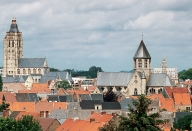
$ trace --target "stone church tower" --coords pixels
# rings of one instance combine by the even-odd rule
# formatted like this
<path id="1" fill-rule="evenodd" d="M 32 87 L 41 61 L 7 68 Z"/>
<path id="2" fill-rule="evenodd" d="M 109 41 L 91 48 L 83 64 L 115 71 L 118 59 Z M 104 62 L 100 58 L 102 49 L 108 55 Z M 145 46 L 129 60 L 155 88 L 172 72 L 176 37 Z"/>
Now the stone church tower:
<path id="1" fill-rule="evenodd" d="M 14 19 L 13 17 L 12 22 L 12 23 L 9 31 L 5 33 L 7 34 L 6 35 L 4 39 L 3 52 L 4 50 L 3 59 L 3 77 L 8 76 L 15 76 L 16 74 L 17 69 L 18 65 L 18 59 L 22 58 L 23 56 L 23 49 L 22 36 L 22 32 L 19 32 L 15 17 Z"/>
<path id="2" fill-rule="evenodd" d="M 140 44 L 133 58 L 134 62 L 134 71 L 140 72 L 141 73 L 145 73 L 146 80 L 148 81 L 149 79 L 149 77 L 151 73 L 151 66 L 150 68 L 151 61 L 151 57 L 142 39 L 140 43 Z"/>
<path id="3" fill-rule="evenodd" d="M 162 73 L 167 73 L 166 68 L 166 61 L 167 60 L 163 59 L 162 64 Z"/>

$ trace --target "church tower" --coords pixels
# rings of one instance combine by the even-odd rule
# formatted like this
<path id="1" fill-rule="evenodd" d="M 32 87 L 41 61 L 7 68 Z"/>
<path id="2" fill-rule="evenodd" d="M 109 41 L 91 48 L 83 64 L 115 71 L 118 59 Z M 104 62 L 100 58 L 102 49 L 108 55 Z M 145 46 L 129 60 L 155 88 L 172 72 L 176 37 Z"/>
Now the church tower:
<path id="1" fill-rule="evenodd" d="M 166 70 L 166 61 L 167 60 L 163 59 L 162 64 L 162 73 L 167 73 Z"/>
<path id="2" fill-rule="evenodd" d="M 12 21 L 12 23 L 9 31 L 5 33 L 7 34 L 6 35 L 4 39 L 3 52 L 4 50 L 3 59 L 3 77 L 9 76 L 14 76 L 16 75 L 16 71 L 18 66 L 18 59 L 22 58 L 23 56 L 23 49 L 22 36 L 22 32 L 19 32 L 18 27 L 16 22 L 16 18 L 13 18 Z"/>
<path id="3" fill-rule="evenodd" d="M 150 65 L 151 61 L 151 57 L 142 39 L 140 43 L 140 44 L 133 58 L 134 62 L 134 71 L 141 72 L 139 73 L 144 73 L 147 81 L 148 81 L 149 77 L 151 73 L 151 69 Z"/>

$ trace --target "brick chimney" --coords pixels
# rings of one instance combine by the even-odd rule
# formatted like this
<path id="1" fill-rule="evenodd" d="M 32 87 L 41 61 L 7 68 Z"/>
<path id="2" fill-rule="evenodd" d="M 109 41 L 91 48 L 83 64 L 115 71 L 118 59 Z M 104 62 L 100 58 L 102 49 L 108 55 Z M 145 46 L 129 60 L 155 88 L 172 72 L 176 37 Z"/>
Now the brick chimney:
<path id="1" fill-rule="evenodd" d="M 106 114 L 106 112 L 101 112 L 101 116 L 102 115 Z"/>

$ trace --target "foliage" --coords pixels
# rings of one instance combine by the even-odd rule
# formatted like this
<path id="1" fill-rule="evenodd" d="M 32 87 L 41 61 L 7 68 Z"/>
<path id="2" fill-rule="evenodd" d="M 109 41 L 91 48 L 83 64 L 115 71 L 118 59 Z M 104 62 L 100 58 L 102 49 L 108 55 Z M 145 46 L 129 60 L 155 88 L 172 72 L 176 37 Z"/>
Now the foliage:
<path id="1" fill-rule="evenodd" d="M 187 69 L 189 70 L 184 70 L 180 72 L 179 73 L 179 78 L 184 80 L 187 79 L 192 79 L 192 68 Z"/>
<path id="2" fill-rule="evenodd" d="M 160 129 L 155 125 L 162 124 L 163 122 L 163 121 L 157 119 L 160 117 L 159 113 L 155 113 L 148 115 L 147 116 L 147 112 L 150 110 L 148 108 L 151 103 L 151 100 L 145 97 L 145 95 L 142 95 L 138 97 L 138 100 L 134 100 L 133 98 L 133 105 L 134 105 L 136 109 L 132 108 L 129 104 L 129 109 L 128 109 L 130 113 L 128 114 L 128 118 L 126 117 L 121 116 L 120 119 L 119 125 L 118 127 L 118 131 L 123 131 L 127 130 L 132 131 L 160 131 Z"/>
<path id="3" fill-rule="evenodd" d="M 0 106 L 0 112 L 3 112 L 3 110 L 7 110 L 9 108 L 10 104 L 9 103 L 5 103 L 4 100 Z"/>
<path id="4" fill-rule="evenodd" d="M 105 93 L 103 95 L 104 102 L 116 102 L 117 101 L 117 97 L 115 93 L 111 90 L 110 90 Z"/>
<path id="5" fill-rule="evenodd" d="M 3 85 L 2 76 L 0 74 L 0 91 L 2 91 Z"/>
<path id="6" fill-rule="evenodd" d="M 42 131 L 42 129 L 38 121 L 32 118 L 34 117 L 31 116 L 22 116 L 22 118 L 20 118 L 20 119 L 16 121 L 15 119 L 12 119 L 8 117 L 6 118 L 0 117 L 0 131 Z"/>
<path id="7" fill-rule="evenodd" d="M 191 129 L 190 126 L 192 119 L 192 115 L 187 115 L 182 118 L 179 118 L 178 121 L 173 123 L 173 127 L 180 130 L 190 130 Z"/>
<path id="8" fill-rule="evenodd" d="M 60 72 L 60 70 L 55 68 L 50 68 L 50 72 Z"/>
<path id="9" fill-rule="evenodd" d="M 117 128 L 115 123 L 112 119 L 110 122 L 109 120 L 109 123 L 104 125 L 103 127 L 99 127 L 99 131 L 117 131 Z"/>
<path id="10" fill-rule="evenodd" d="M 167 109 L 163 108 L 164 109 L 160 109 L 160 112 L 167 111 Z"/>
<path id="11" fill-rule="evenodd" d="M 58 88 L 71 89 L 72 87 L 69 83 L 68 81 L 64 80 L 62 81 L 58 81 L 57 80 L 56 85 Z"/>

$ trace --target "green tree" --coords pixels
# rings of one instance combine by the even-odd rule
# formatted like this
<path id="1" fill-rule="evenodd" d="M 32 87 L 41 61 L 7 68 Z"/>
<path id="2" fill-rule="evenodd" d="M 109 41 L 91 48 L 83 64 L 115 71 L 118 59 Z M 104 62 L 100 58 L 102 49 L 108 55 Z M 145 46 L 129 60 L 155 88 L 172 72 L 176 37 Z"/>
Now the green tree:
<path id="1" fill-rule="evenodd" d="M 0 74 L 0 91 L 2 91 L 3 85 L 2 76 Z"/>
<path id="2" fill-rule="evenodd" d="M 57 80 L 56 85 L 58 88 L 71 89 L 72 87 L 69 83 L 68 81 L 64 80 L 62 81 L 58 81 Z"/>
<path id="3" fill-rule="evenodd" d="M 158 131 L 162 130 L 155 125 L 157 125 L 163 123 L 163 121 L 157 119 L 160 117 L 159 113 L 155 113 L 148 115 L 147 116 L 147 112 L 150 110 L 148 108 L 151 103 L 151 100 L 145 97 L 145 95 L 140 95 L 137 100 L 134 100 L 133 98 L 133 105 L 134 105 L 136 109 L 132 108 L 129 104 L 129 109 L 128 109 L 130 113 L 129 112 L 128 118 L 126 117 L 121 116 L 120 119 L 119 125 L 118 127 L 118 131 L 128 131 L 126 130 L 133 131 Z"/>
<path id="4" fill-rule="evenodd" d="M 99 71 L 100 72 L 104 71 L 100 68 L 102 67 L 99 67 L 93 66 L 89 68 L 89 74 L 91 78 L 96 78 L 97 76 L 97 72 Z"/>
<path id="5" fill-rule="evenodd" d="M 60 70 L 55 68 L 49 68 L 50 70 L 50 72 L 60 72 Z"/>
<path id="6" fill-rule="evenodd" d="M 119 131 L 117 129 L 116 122 L 115 124 L 114 120 L 110 120 L 112 121 L 109 121 L 109 123 L 104 125 L 103 127 L 99 127 L 99 131 Z"/>
<path id="7" fill-rule="evenodd" d="M 189 68 L 189 69 L 185 71 L 184 69 L 179 75 L 179 78 L 184 80 L 187 79 L 192 79 L 192 68 Z"/>
<path id="8" fill-rule="evenodd" d="M 117 101 L 117 97 L 115 93 L 111 90 L 110 90 L 105 93 L 103 95 L 104 102 L 116 102 Z"/>
<path id="9" fill-rule="evenodd" d="M 192 115 L 187 115 L 182 118 L 179 118 L 178 121 L 173 123 L 173 127 L 176 129 L 183 130 L 191 130 L 190 124 L 191 124 L 192 119 Z"/>
<path id="10" fill-rule="evenodd" d="M 9 108 L 10 104 L 9 103 L 5 103 L 4 100 L 0 106 L 0 112 L 3 112 L 3 110 L 7 110 Z"/>
<path id="11" fill-rule="evenodd" d="M 0 118 L 0 131 L 42 131 L 42 129 L 40 125 L 38 120 L 34 119 L 33 120 L 33 116 L 21 116 L 23 117 L 18 120 L 12 119 L 8 117 L 5 118 L 1 117 Z"/>

